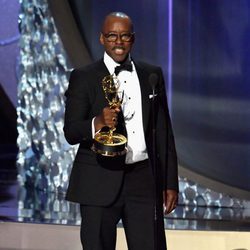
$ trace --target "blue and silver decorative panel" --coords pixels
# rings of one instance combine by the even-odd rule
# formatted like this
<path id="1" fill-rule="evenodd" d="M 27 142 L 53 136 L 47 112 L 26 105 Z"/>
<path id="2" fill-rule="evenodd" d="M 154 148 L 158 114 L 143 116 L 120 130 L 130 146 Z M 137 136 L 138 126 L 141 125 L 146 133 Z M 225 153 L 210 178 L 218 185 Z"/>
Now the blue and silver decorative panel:
<path id="1" fill-rule="evenodd" d="M 20 41 L 20 59 L 19 70 L 18 103 L 17 111 L 18 117 L 18 131 L 19 135 L 17 141 L 19 149 L 17 164 L 19 173 L 18 177 L 19 181 L 22 185 L 29 185 L 39 189 L 55 192 L 64 192 L 67 186 L 72 162 L 75 152 L 74 148 L 70 147 L 65 140 L 63 133 L 64 101 L 64 93 L 68 84 L 67 75 L 69 71 L 69 64 L 48 7 L 47 1 L 43 0 L 22 0 L 19 18 L 19 27 L 21 36 Z"/>

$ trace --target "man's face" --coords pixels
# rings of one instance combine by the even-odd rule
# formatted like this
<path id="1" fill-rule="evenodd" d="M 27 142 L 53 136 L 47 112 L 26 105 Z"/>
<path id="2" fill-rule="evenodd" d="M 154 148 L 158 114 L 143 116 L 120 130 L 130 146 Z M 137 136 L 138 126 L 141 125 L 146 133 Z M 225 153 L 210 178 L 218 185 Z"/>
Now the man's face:
<path id="1" fill-rule="evenodd" d="M 101 43 L 104 47 L 107 54 L 115 61 L 119 63 L 121 63 L 126 60 L 127 57 L 132 48 L 132 46 L 134 42 L 134 35 L 132 35 L 132 24 L 129 18 L 125 18 L 110 16 L 105 20 L 102 32 L 100 36 L 100 41 Z M 128 36 L 130 36 L 130 39 L 128 39 Z"/>

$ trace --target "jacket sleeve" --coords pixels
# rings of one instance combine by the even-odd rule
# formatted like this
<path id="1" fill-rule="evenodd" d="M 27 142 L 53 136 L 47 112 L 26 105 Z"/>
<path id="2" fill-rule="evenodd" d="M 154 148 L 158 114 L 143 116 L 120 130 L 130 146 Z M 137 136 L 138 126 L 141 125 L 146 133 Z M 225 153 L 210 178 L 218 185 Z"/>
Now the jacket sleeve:
<path id="1" fill-rule="evenodd" d="M 70 76 L 68 89 L 65 93 L 66 100 L 65 105 L 64 130 L 65 137 L 69 144 L 77 144 L 83 141 L 92 141 L 92 134 L 91 125 L 93 117 L 89 117 L 90 112 L 91 108 L 91 104 L 88 92 L 88 87 L 86 79 L 84 76 L 84 72 L 79 70 L 73 70 Z"/>
<path id="2" fill-rule="evenodd" d="M 158 144 L 160 148 L 161 152 L 161 157 L 164 159 L 161 161 L 163 165 L 162 167 L 164 182 L 163 189 L 172 189 L 177 191 L 179 190 L 178 185 L 178 167 L 177 156 L 174 137 L 171 120 L 170 118 L 168 106 L 164 79 L 161 69 L 159 75 L 160 76 L 159 83 L 159 95 L 160 99 L 159 100 L 158 127 L 157 129 L 161 132 L 165 131 L 164 136 L 159 138 L 159 142 Z"/>

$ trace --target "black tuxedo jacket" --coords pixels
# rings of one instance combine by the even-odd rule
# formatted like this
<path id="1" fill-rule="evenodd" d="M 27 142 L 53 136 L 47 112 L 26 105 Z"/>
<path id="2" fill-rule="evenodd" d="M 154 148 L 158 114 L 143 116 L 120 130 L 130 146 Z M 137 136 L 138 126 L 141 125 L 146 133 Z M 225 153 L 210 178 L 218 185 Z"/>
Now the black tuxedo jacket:
<path id="1" fill-rule="evenodd" d="M 64 131 L 66 140 L 71 144 L 80 144 L 74 161 L 67 192 L 66 199 L 86 205 L 107 206 L 114 201 L 118 194 L 123 180 L 124 172 L 125 157 L 109 158 L 111 157 L 103 157 L 94 153 L 91 148 L 93 142 L 92 135 L 92 119 L 101 113 L 104 107 L 108 105 L 103 92 L 101 84 L 103 77 L 110 74 L 109 73 L 102 59 L 92 64 L 79 69 L 73 70 L 70 77 L 68 89 L 65 94 L 66 98 Z M 154 73 L 158 75 L 158 82 L 156 86 L 156 103 L 156 110 L 155 114 L 157 117 L 156 123 L 157 161 L 157 167 L 159 175 L 158 184 L 162 190 L 171 189 L 178 190 L 177 160 L 173 134 L 168 111 L 164 82 L 161 68 L 141 62 L 134 61 L 141 88 L 143 124 L 147 148 L 150 162 L 152 159 L 152 110 L 151 106 L 152 98 L 152 88 L 149 81 L 150 74 Z"/>

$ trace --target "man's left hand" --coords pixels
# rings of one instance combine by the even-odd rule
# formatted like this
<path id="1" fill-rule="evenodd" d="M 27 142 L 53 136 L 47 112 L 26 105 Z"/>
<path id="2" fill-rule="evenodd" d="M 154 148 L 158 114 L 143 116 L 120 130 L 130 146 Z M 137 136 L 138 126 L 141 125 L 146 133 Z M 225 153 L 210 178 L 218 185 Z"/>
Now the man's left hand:
<path id="1" fill-rule="evenodd" d="M 175 190 L 167 189 L 169 190 L 165 190 L 163 194 L 164 202 L 164 207 L 165 205 L 164 212 L 165 214 L 169 214 L 170 213 L 176 208 L 178 201 L 178 192 Z"/>

